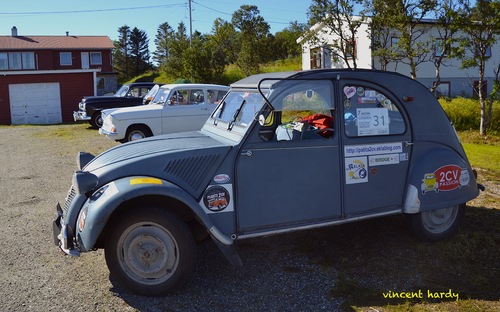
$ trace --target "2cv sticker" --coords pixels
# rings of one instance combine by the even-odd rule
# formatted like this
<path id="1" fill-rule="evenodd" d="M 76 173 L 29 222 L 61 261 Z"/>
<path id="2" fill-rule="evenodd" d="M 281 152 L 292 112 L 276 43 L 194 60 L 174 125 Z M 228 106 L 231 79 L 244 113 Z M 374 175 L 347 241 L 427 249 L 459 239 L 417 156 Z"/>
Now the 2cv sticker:
<path id="1" fill-rule="evenodd" d="M 436 193 L 440 191 L 450 191 L 463 186 L 467 186 L 469 184 L 470 180 L 469 174 L 467 168 L 462 168 L 456 165 L 448 165 L 441 167 L 432 173 L 428 173 L 424 174 L 424 178 L 422 179 L 421 190 L 423 195 L 430 191 L 435 191 Z"/>

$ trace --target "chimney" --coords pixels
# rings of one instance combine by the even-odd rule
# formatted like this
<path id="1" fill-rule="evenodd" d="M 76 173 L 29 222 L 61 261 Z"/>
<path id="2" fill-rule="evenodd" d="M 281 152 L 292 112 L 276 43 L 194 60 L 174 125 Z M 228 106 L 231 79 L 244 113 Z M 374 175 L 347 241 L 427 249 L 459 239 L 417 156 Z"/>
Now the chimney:
<path id="1" fill-rule="evenodd" d="M 66 31 L 66 36 L 69 36 L 69 31 Z"/>
<path id="2" fill-rule="evenodd" d="M 14 37 L 18 36 L 17 27 L 15 26 L 13 26 L 11 30 L 12 36 Z"/>

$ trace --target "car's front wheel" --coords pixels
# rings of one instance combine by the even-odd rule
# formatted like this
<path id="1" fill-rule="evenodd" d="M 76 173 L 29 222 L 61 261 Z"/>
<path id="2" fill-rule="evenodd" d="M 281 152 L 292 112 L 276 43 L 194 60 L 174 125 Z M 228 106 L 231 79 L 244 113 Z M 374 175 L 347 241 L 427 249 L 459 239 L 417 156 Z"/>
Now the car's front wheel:
<path id="1" fill-rule="evenodd" d="M 194 267 L 196 254 L 196 248 L 194 239 L 187 225 L 174 214 L 154 207 L 146 207 L 127 212 L 120 216 L 106 241 L 105 248 L 105 258 L 112 277 L 116 278 L 123 286 L 133 293 L 148 296 L 155 296 L 164 295 L 176 290 L 184 281 Z"/>
<path id="2" fill-rule="evenodd" d="M 102 127 L 103 123 L 103 119 L 100 111 L 94 113 L 90 120 L 90 123 L 92 127 L 98 129 Z"/>
<path id="3" fill-rule="evenodd" d="M 141 125 L 135 125 L 128 128 L 124 142 L 128 142 L 137 140 L 152 136 L 152 132 L 151 131 L 148 127 Z"/>
<path id="4" fill-rule="evenodd" d="M 461 221 L 463 219 L 465 208 L 465 204 L 435 210 L 422 212 L 410 215 L 410 223 L 414 233 L 420 239 L 426 241 L 435 241 L 444 239 L 452 235 L 457 231 Z"/>

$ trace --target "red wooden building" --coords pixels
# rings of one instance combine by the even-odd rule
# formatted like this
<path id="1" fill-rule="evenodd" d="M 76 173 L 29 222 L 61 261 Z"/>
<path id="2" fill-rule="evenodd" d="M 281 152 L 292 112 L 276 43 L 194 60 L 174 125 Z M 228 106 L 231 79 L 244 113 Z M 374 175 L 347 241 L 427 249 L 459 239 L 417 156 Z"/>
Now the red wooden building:
<path id="1" fill-rule="evenodd" d="M 99 95 L 117 90 L 117 76 L 112 67 L 112 55 L 113 43 L 108 36 L 71 36 L 67 32 L 66 36 L 21 36 L 17 34 L 17 29 L 13 26 L 11 36 L 0 36 L 0 124 L 51 124 L 72 121 L 72 112 L 78 109 L 78 103 L 84 96 Z"/>

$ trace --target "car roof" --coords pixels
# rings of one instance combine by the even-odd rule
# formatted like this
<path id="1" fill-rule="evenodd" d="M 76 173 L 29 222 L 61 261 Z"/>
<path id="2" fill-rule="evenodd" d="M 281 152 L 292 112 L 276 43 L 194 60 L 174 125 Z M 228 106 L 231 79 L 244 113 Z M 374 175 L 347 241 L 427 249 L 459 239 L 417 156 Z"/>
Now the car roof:
<path id="1" fill-rule="evenodd" d="M 123 84 L 129 86 L 144 85 L 153 86 L 159 83 L 151 82 L 134 82 L 132 83 Z"/>
<path id="2" fill-rule="evenodd" d="M 276 72 L 257 74 L 242 79 L 230 85 L 232 88 L 243 89 L 256 89 L 259 85 L 261 89 L 270 89 L 279 79 L 326 79 L 351 78 L 363 76 L 386 80 L 393 80 L 394 78 L 405 79 L 411 79 L 401 74 L 394 72 L 366 69 L 315 69 L 311 70 L 282 72 Z"/>
<path id="3" fill-rule="evenodd" d="M 213 84 L 165 84 L 160 87 L 164 89 L 167 88 L 171 89 L 180 87 L 197 88 L 214 88 L 218 89 L 229 90 L 229 88 L 228 86 Z"/>

